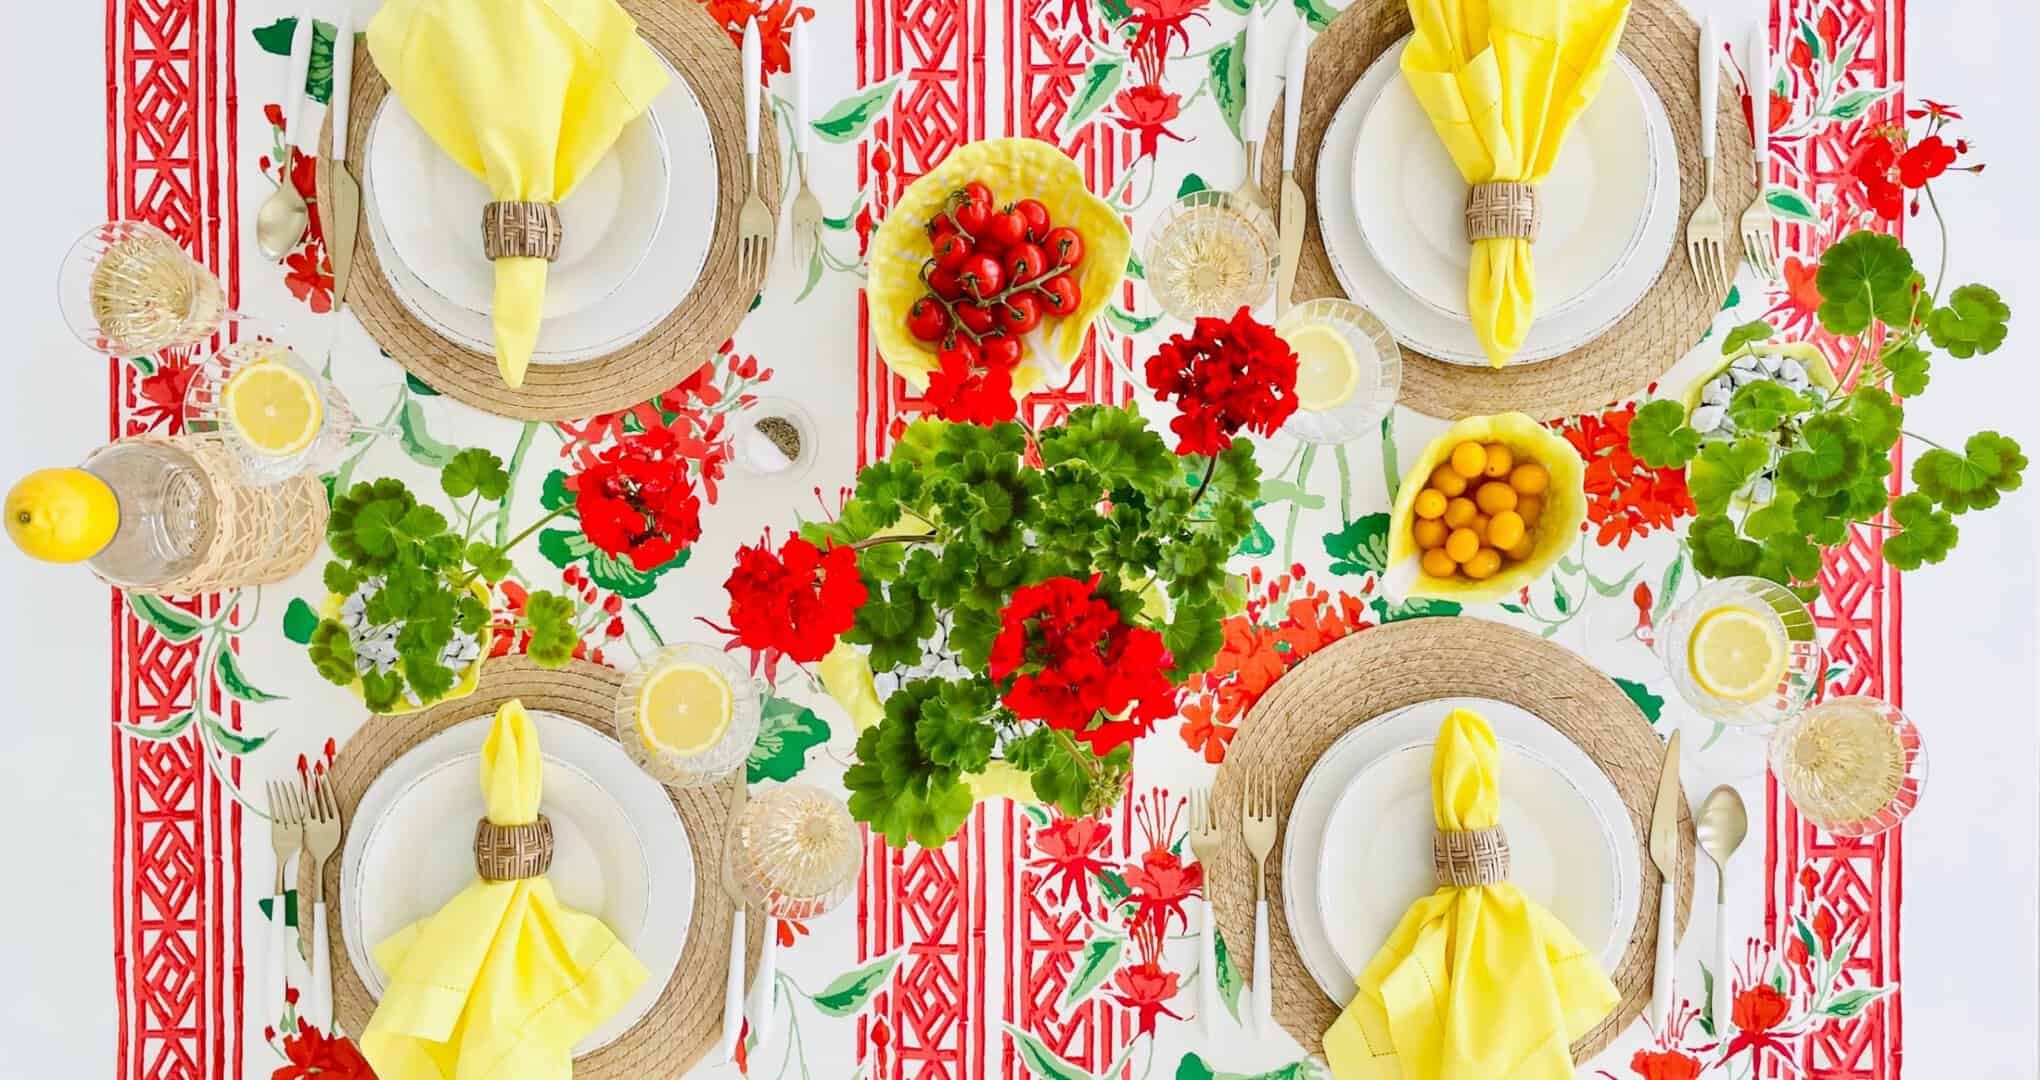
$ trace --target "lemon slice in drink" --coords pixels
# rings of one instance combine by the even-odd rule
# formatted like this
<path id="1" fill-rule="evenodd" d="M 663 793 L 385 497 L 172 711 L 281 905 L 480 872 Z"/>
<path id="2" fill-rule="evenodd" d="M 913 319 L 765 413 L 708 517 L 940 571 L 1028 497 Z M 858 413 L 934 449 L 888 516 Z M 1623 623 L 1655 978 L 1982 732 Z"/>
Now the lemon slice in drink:
<path id="1" fill-rule="evenodd" d="M 1332 325 L 1315 321 L 1298 327 L 1289 334 L 1287 340 L 1298 356 L 1296 391 L 1300 409 L 1319 412 L 1337 408 L 1351 398 L 1359 382 L 1359 365 L 1354 350 L 1344 334 Z"/>
<path id="2" fill-rule="evenodd" d="M 639 733 L 648 746 L 672 756 L 685 757 L 705 752 L 716 745 L 730 726 L 733 710 L 731 686 L 722 674 L 701 664 L 679 663 L 655 672 L 639 690 L 637 716 Z"/>
<path id="3" fill-rule="evenodd" d="M 241 369 L 228 379 L 224 388 L 224 417 L 235 432 L 259 453 L 282 458 L 303 451 L 318 436 L 324 411 L 318 392 L 309 379 L 286 364 L 265 360 Z"/>
<path id="4" fill-rule="evenodd" d="M 1779 628 L 1760 613 L 1740 606 L 1721 606 L 1703 614 L 1696 625 L 1689 644 L 1689 662 L 1694 680 L 1704 692 L 1727 701 L 1752 702 L 1763 700 L 1775 690 L 1785 674 L 1788 661 L 1788 645 Z"/>

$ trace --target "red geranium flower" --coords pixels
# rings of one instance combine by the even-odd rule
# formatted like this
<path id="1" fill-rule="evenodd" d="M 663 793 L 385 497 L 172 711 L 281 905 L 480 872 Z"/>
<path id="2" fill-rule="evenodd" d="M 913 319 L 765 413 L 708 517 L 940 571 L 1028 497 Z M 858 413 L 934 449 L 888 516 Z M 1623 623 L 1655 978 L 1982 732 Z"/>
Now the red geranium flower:
<path id="1" fill-rule="evenodd" d="M 1880 217 L 1897 218 L 1903 213 L 1904 196 L 1897 166 L 1898 150 L 1893 140 L 1883 135 L 1875 135 L 1861 150 L 1850 170 L 1851 174 L 1863 187 L 1868 204 Z"/>
<path id="2" fill-rule="evenodd" d="M 295 298 L 308 304 L 313 312 L 322 314 L 332 311 L 335 279 L 326 264 L 322 243 L 312 240 L 287 255 L 285 284 Z"/>
<path id="3" fill-rule="evenodd" d="M 1961 119 L 1963 115 L 1950 106 L 1928 99 L 1921 99 L 1921 105 L 1908 110 L 1906 114 L 1911 119 L 1933 118 L 1939 120 L 1952 120 Z"/>
<path id="4" fill-rule="evenodd" d="M 1018 402 L 1013 393 L 1011 370 L 995 366 L 973 366 L 961 352 L 944 351 L 939 368 L 930 374 L 925 400 L 939 418 L 948 421 L 988 426 L 1014 419 L 1018 413 Z"/>
<path id="5" fill-rule="evenodd" d="M 1687 487 L 1684 468 L 1655 469 L 1638 461 L 1630 451 L 1628 430 L 1637 408 L 1634 402 L 1606 410 L 1601 415 L 1586 414 L 1553 425 L 1576 448 L 1586 463 L 1584 481 L 1588 521 L 1595 526 L 1595 543 L 1620 547 L 1655 530 L 1672 527 L 1679 518 L 1697 512 Z"/>
<path id="6" fill-rule="evenodd" d="M 1230 321 L 1208 318 L 1198 319 L 1191 336 L 1175 335 L 1146 362 L 1146 380 L 1159 402 L 1174 397 L 1181 414 L 1170 422 L 1178 437 L 1177 453 L 1215 454 L 1230 446 L 1234 436 L 1244 429 L 1271 436 L 1296 409 L 1297 354 L 1268 326 L 1254 319 L 1250 308 L 1242 307 Z"/>
<path id="7" fill-rule="evenodd" d="M 1946 143 L 1937 135 L 1930 135 L 1907 149 L 1898 159 L 1897 166 L 1899 182 L 1906 188 L 1919 188 L 1940 175 L 1956 160 L 1957 152 L 1955 147 Z"/>
<path id="8" fill-rule="evenodd" d="M 781 655 L 798 663 L 818 662 L 832 650 L 839 636 L 853 625 L 855 611 L 867 600 L 867 590 L 858 573 L 854 549 L 832 545 L 826 552 L 798 535 L 789 536 L 774 554 L 768 531 L 760 543 L 738 548 L 735 568 L 723 584 L 731 599 L 729 616 L 734 644 L 752 650 L 754 669 L 763 661 L 770 678 Z"/>
<path id="9" fill-rule="evenodd" d="M 170 435 L 182 432 L 184 425 L 184 403 L 196 371 L 187 358 L 165 359 L 156 371 L 140 380 L 137 389 L 144 403 L 136 409 L 137 418 L 146 421 L 149 429 L 165 428 Z"/>
<path id="10" fill-rule="evenodd" d="M 1159 84 L 1138 85 L 1121 90 L 1114 99 L 1117 122 L 1123 129 L 1139 134 L 1139 156 L 1151 156 L 1157 152 L 1160 140 L 1164 137 L 1184 142 L 1183 137 L 1169 130 L 1166 125 L 1181 115 L 1181 95 L 1163 90 Z"/>
<path id="11" fill-rule="evenodd" d="M 1631 1069 L 1640 1080 L 1697 1080 L 1701 1073 L 1702 1066 L 1699 1060 L 1681 1051 L 1675 1050 L 1654 1051 L 1638 1050 L 1633 1057 L 1630 1064 Z"/>
<path id="12" fill-rule="evenodd" d="M 688 458 L 678 451 L 678 437 L 669 429 L 657 428 L 624 438 L 567 481 L 567 487 L 576 494 L 576 507 L 583 531 L 590 542 L 610 557 L 627 560 L 640 572 L 664 567 L 701 536 L 700 505 L 688 476 Z"/>
<path id="13" fill-rule="evenodd" d="M 1088 817 L 1072 818 L 1059 815 L 1052 823 L 1036 831 L 1033 840 L 1037 857 L 1029 862 L 1029 867 L 1044 870 L 1042 886 L 1045 890 L 1060 884 L 1060 904 L 1067 906 L 1074 894 L 1080 908 L 1088 909 L 1090 899 L 1089 884 L 1095 874 L 1103 872 L 1107 865 L 1099 855 L 1110 835 L 1109 827 L 1096 819 Z"/>
<path id="14" fill-rule="evenodd" d="M 1128 868 L 1123 875 L 1136 908 L 1134 918 L 1149 922 L 1158 935 L 1164 936 L 1170 916 L 1189 922 L 1184 907 L 1185 900 L 1200 894 L 1203 882 L 1203 868 L 1201 864 L 1184 865 L 1179 855 L 1169 849 L 1157 847 L 1145 852 L 1140 865 Z"/>
<path id="15" fill-rule="evenodd" d="M 328 1036 L 299 1018 L 297 1034 L 285 1037 L 282 1050 L 289 1063 L 272 1072 L 272 1080 L 375 1080 L 376 1074 L 354 1044 L 347 1039 Z"/>
<path id="16" fill-rule="evenodd" d="M 1183 1019 L 1180 1015 L 1166 1007 L 1166 1003 L 1178 993 L 1181 977 L 1176 973 L 1163 970 L 1157 962 L 1150 961 L 1122 968 L 1115 976 L 1111 996 L 1121 1007 L 1138 1011 L 1139 1034 L 1154 1035 L 1159 1015 L 1167 1015 L 1174 1019 Z"/>
<path id="17" fill-rule="evenodd" d="M 994 680 L 1008 685 L 1001 700 L 1023 719 L 1040 720 L 1087 743 L 1101 757 L 1150 731 L 1155 720 L 1174 713 L 1173 690 L 1165 671 L 1174 664 L 1158 631 L 1125 623 L 1118 610 L 1094 592 L 1100 579 L 1096 574 L 1088 582 L 1062 576 L 1019 588 L 1001 615 L 1001 631 L 991 648 L 989 671 Z"/>

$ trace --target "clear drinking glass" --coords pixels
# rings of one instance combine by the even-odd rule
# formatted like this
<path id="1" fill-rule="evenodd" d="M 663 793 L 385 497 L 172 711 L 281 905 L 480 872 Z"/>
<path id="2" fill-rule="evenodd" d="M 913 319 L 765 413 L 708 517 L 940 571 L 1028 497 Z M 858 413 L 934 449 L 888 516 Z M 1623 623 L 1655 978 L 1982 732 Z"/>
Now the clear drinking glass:
<path id="1" fill-rule="evenodd" d="M 143 222 L 108 222 L 92 228 L 72 246 L 60 269 L 59 300 L 67 324 L 78 339 L 98 352 L 120 356 L 139 356 L 193 349 L 216 333 L 231 315 L 217 276 L 189 256 L 169 234 Z"/>
<path id="2" fill-rule="evenodd" d="M 1267 210 L 1225 192 L 1206 190 L 1187 194 L 1165 210 L 1150 231 L 1145 255 L 1146 277 L 1160 305 L 1170 314 L 1187 322 L 1202 317 L 1228 318 L 1243 306 L 1253 307 L 1266 299 L 1273 289 L 1280 252 L 1276 223 Z"/>
<path id="3" fill-rule="evenodd" d="M 764 906 L 773 918 L 803 920 L 819 917 L 846 900 L 855 891 L 863 850 L 862 834 L 842 799 L 807 784 L 788 784 L 756 794 L 745 806 L 740 836 L 744 858 L 737 870 L 747 895 Z"/>
<path id="4" fill-rule="evenodd" d="M 762 708 L 761 688 L 744 667 L 724 651 L 697 644 L 687 643 L 667 647 L 643 658 L 623 682 L 614 705 L 614 730 L 620 742 L 638 765 L 666 786 L 677 789 L 713 784 L 744 765 L 757 736 Z M 665 671 L 685 667 L 696 668 L 719 677 L 728 688 L 730 714 L 726 724 L 711 743 L 682 754 L 650 742 L 641 723 L 640 701 L 647 686 Z"/>
<path id="5" fill-rule="evenodd" d="M 361 428 L 345 397 L 336 387 L 288 346 L 266 341 L 242 341 L 228 346 L 194 367 L 184 402 L 186 429 L 195 433 L 218 432 L 247 482 L 261 487 L 277 484 L 308 471 L 325 472 L 344 458 L 352 435 Z M 224 403 L 226 387 L 236 373 L 261 363 L 276 363 L 290 368 L 308 381 L 319 399 L 321 410 L 320 431 L 305 448 L 290 454 L 272 454 L 250 443 L 227 417 Z"/>
<path id="6" fill-rule="evenodd" d="M 1876 698 L 1857 695 L 1834 698 L 1800 712 L 1780 726 L 1770 742 L 1769 757 L 1772 769 L 1803 818 L 1834 837 L 1864 837 L 1897 826 L 1916 806 L 1926 778 L 1926 754 L 1915 725 L 1902 711 Z"/>
<path id="7" fill-rule="evenodd" d="M 1304 441 L 1319 444 L 1341 444 L 1375 433 L 1382 418 L 1393 409 L 1400 390 L 1403 369 L 1399 345 L 1385 326 L 1368 309 L 1343 298 L 1320 298 L 1294 306 L 1278 321 L 1275 330 L 1286 338 L 1305 326 L 1320 325 L 1339 333 L 1353 353 L 1358 370 L 1358 380 L 1350 396 L 1336 406 L 1318 411 L 1297 409 L 1283 425 L 1284 430 Z"/>
<path id="8" fill-rule="evenodd" d="M 807 472 L 813 463 L 818 440 L 814 423 L 806 411 L 792 400 L 775 397 L 763 397 L 734 417 L 731 464 L 737 469 L 751 476 L 796 479 Z"/>
<path id="9" fill-rule="evenodd" d="M 1770 580 L 1753 577 L 1734 577 L 1712 582 L 1674 609 L 1660 629 L 1656 649 L 1682 699 L 1704 716 L 1732 726 L 1777 725 L 1804 707 L 1818 688 L 1825 660 L 1810 610 L 1792 591 Z M 1692 652 L 1695 631 L 1708 615 L 1733 607 L 1752 613 L 1784 651 L 1785 663 L 1775 683 L 1751 700 L 1726 698 L 1709 691 L 1695 675 Z"/>

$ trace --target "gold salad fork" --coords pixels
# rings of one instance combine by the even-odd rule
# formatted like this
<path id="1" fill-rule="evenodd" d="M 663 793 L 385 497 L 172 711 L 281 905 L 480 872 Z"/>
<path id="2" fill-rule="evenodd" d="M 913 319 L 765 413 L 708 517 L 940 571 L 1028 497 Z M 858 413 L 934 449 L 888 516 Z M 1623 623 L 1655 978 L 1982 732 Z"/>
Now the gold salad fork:
<path id="1" fill-rule="evenodd" d="M 812 259 L 820 244 L 823 215 L 821 203 L 810 187 L 808 175 L 808 160 L 812 147 L 812 131 L 809 118 L 809 91 L 807 29 L 808 20 L 797 20 L 790 35 L 794 84 L 794 144 L 799 186 L 790 211 L 794 256 L 803 264 Z"/>
<path id="2" fill-rule="evenodd" d="M 303 845 L 305 810 L 300 789 L 294 783 L 270 782 L 267 786 L 272 847 L 276 863 L 271 912 L 269 969 L 268 974 L 270 994 L 262 1001 L 264 1010 L 277 1008 L 284 999 L 287 987 L 287 951 L 296 944 L 287 924 L 288 891 L 294 879 L 288 874 L 291 861 Z"/>
<path id="3" fill-rule="evenodd" d="M 332 1029 L 332 1003 L 329 942 L 324 897 L 323 875 L 326 862 L 338 849 L 343 831 L 341 812 L 328 775 L 321 771 L 311 781 L 309 813 L 304 826 L 304 851 L 313 864 L 312 888 L 313 892 L 312 983 L 309 1007 L 304 1010 L 312 1024 Z"/>
<path id="4" fill-rule="evenodd" d="M 1202 867 L 1208 891 L 1222 843 L 1222 834 L 1212 815 L 1211 796 L 1208 788 L 1196 788 L 1188 794 L 1188 842 L 1196 862 Z M 1216 1033 L 1221 1002 L 1217 978 L 1216 935 L 1212 905 L 1207 901 L 1203 909 L 1200 944 L 1198 1009 L 1203 1016 L 1206 1032 Z"/>
<path id="5" fill-rule="evenodd" d="M 759 179 L 760 140 L 760 105 L 762 69 L 762 44 L 757 21 L 754 16 L 746 25 L 742 46 L 747 159 L 749 175 L 749 190 L 739 215 L 739 275 L 748 280 L 761 279 L 768 265 L 772 238 L 775 228 L 774 220 L 760 194 Z"/>
<path id="6" fill-rule="evenodd" d="M 1256 863 L 1255 910 L 1255 932 L 1252 992 L 1253 1013 L 1258 1030 L 1264 1035 L 1273 1032 L 1271 958 L 1266 880 L 1267 860 L 1275 845 L 1279 830 L 1277 798 L 1273 778 L 1249 772 L 1244 785 L 1241 832 L 1246 847 Z"/>
<path id="7" fill-rule="evenodd" d="M 1702 289 L 1716 297 L 1727 293 L 1733 270 L 1727 265 L 1725 220 L 1715 195 L 1716 145 L 1719 64 L 1712 18 L 1703 18 L 1700 39 L 1699 71 L 1701 118 L 1701 142 L 1705 180 L 1705 195 L 1688 220 L 1687 249 L 1691 268 Z"/>

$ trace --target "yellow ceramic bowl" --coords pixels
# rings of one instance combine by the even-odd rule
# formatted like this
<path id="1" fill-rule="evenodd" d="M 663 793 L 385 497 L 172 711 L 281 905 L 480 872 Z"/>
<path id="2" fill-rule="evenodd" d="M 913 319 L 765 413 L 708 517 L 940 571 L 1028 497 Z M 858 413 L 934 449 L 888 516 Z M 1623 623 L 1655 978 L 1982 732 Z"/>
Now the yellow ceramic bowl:
<path id="1" fill-rule="evenodd" d="M 1812 343 L 1792 342 L 1779 344 L 1766 344 L 1753 346 L 1757 354 L 1782 356 L 1798 361 L 1808 369 L 1810 382 L 1831 393 L 1837 389 L 1838 383 L 1824 355 Z M 1730 367 L 1735 357 L 1725 356 L 1705 374 L 1695 379 L 1687 386 L 1680 399 L 1689 417 L 1699 404 L 1700 396 L 1705 387 Z"/>
<path id="2" fill-rule="evenodd" d="M 1428 445 L 1404 475 L 1391 517 L 1388 569 L 1383 585 L 1392 595 L 1480 603 L 1498 601 L 1540 578 L 1576 541 L 1587 509 L 1583 490 L 1584 462 L 1569 442 L 1522 413 L 1463 418 Z M 1412 534 L 1415 501 L 1436 467 L 1449 459 L 1453 447 L 1462 442 L 1501 443 L 1510 449 L 1518 462 L 1542 463 L 1550 477 L 1541 518 L 1532 531 L 1536 541 L 1531 555 L 1481 582 L 1463 578 L 1439 579 L 1424 573 L 1419 565 L 1421 553 Z"/>
<path id="3" fill-rule="evenodd" d="M 488 657 L 491 640 L 486 630 L 482 639 L 482 654 L 462 672 L 450 691 L 432 704 L 458 699 L 471 695 L 478 689 L 483 664 Z M 345 597 L 329 592 L 320 609 L 321 617 L 338 619 Z M 377 715 L 400 716 L 417 712 L 427 707 L 407 700 Z M 475 582 L 470 589 L 486 606 L 492 598 L 489 588 L 482 582 Z M 354 696 L 365 700 L 362 681 L 358 677 L 346 688 Z"/>
<path id="4" fill-rule="evenodd" d="M 1053 145 L 1034 139 L 1011 138 L 976 142 L 958 149 L 908 188 L 877 231 L 870 249 L 868 291 L 873 331 L 881 356 L 890 369 L 921 389 L 938 363 L 936 349 L 915 339 L 904 325 L 907 311 L 926 291 L 919 270 L 932 251 L 925 227 L 952 193 L 974 179 L 990 186 L 1000 204 L 1032 196 L 1045 204 L 1055 224 L 1072 227 L 1084 237 L 1086 251 L 1079 278 L 1083 302 L 1070 317 L 1044 319 L 1042 327 L 1025 338 L 1023 359 L 1013 378 L 1016 394 L 1032 391 L 1063 375 L 1079 354 L 1089 327 L 1111 301 L 1122 281 L 1133 241 L 1127 227 L 1110 205 L 1088 191 L 1079 165 Z"/>

